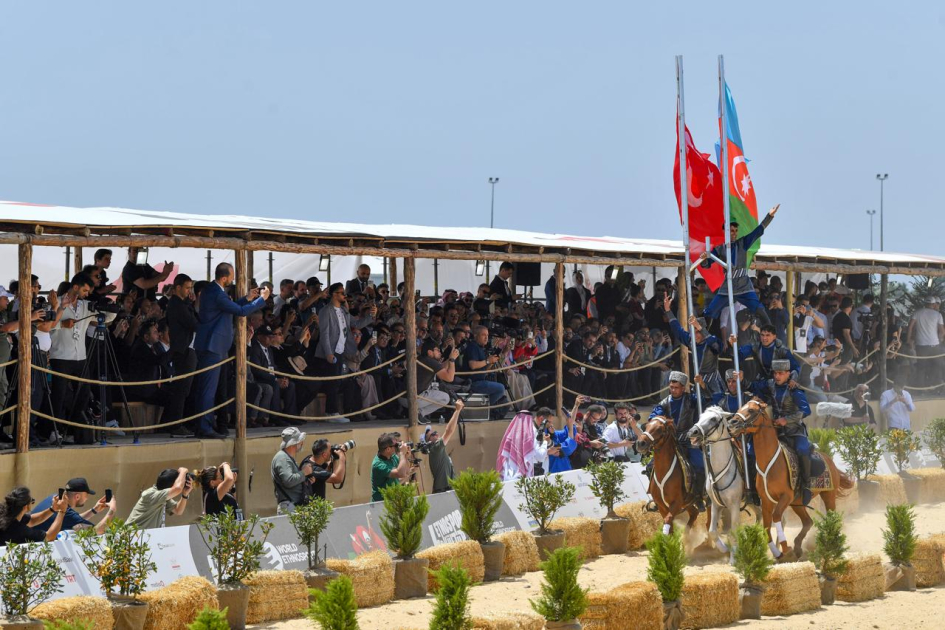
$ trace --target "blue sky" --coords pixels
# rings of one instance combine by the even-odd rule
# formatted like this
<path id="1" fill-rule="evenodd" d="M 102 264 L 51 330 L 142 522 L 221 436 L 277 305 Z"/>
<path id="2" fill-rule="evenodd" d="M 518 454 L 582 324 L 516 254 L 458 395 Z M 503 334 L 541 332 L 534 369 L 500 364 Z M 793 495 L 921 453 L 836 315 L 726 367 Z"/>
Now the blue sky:
<path id="1" fill-rule="evenodd" d="M 761 211 L 780 201 L 783 207 L 769 233 L 770 242 L 851 248 L 869 248 L 868 209 L 880 205 L 876 172 L 886 172 L 886 250 L 939 254 L 942 222 L 937 202 L 943 177 L 945 8 L 941 3 L 803 2 L 769 8 L 746 3 L 496 2 L 319 3 L 315 2 L 18 2 L 0 4 L 0 198 L 68 205 L 109 205 L 180 211 L 424 225 L 489 225 L 489 176 L 496 176 L 497 227 L 662 238 L 680 238 L 672 186 L 675 92 L 673 55 L 685 55 L 687 118 L 699 148 L 709 153 L 717 135 L 716 55 L 723 52 Z"/>

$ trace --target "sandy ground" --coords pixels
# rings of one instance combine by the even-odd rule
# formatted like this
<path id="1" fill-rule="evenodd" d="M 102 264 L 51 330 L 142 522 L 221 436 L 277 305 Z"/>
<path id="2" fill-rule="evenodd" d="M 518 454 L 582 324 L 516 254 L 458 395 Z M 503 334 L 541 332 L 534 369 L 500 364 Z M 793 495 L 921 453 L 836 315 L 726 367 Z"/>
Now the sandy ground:
<path id="1" fill-rule="evenodd" d="M 735 628 L 765 628 L 787 630 L 816 627 L 820 630 L 839 628 L 945 628 L 945 586 L 908 593 L 888 593 L 882 598 L 861 604 L 841 603 L 812 612 L 786 617 L 770 617 L 751 622 L 743 621 L 726 627 Z M 518 578 L 505 578 L 499 582 L 473 587 L 471 594 L 471 614 L 504 611 L 530 611 L 528 599 L 538 596 L 542 574 L 538 571 Z M 622 583 L 645 579 L 647 561 L 645 552 L 632 552 L 624 556 L 605 556 L 585 564 L 579 576 L 580 584 L 593 590 L 607 590 Z M 387 630 L 395 628 L 428 628 L 433 598 L 419 599 L 394 602 L 388 605 L 359 611 L 358 618 L 362 630 Z M 882 513 L 859 514 L 847 521 L 845 529 L 852 552 L 879 552 L 882 547 L 881 529 L 886 525 Z M 918 534 L 923 536 L 945 530 L 945 506 L 921 506 L 916 509 Z M 716 571 L 730 569 L 718 558 L 694 557 L 687 572 Z M 313 625 L 304 619 L 254 627 L 284 630 L 312 629 Z M 787 526 L 788 541 L 793 541 L 797 528 Z M 813 531 L 806 542 L 811 542 Z"/>

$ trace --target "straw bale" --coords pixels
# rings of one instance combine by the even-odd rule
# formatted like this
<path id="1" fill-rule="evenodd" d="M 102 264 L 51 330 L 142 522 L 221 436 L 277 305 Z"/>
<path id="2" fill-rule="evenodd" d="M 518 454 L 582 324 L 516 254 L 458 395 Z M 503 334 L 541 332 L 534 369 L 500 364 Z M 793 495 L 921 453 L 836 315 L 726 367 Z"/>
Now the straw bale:
<path id="1" fill-rule="evenodd" d="M 912 563 L 916 571 L 916 585 L 921 588 L 925 588 L 938 585 L 945 581 L 945 564 L 943 564 L 943 552 L 945 548 L 940 538 L 936 539 L 930 538 L 918 539 Z"/>
<path id="2" fill-rule="evenodd" d="M 662 598 L 655 584 L 651 582 L 637 581 L 620 585 L 605 593 L 589 593 L 588 598 L 588 607 L 579 619 L 585 630 L 624 630 L 629 627 L 639 630 L 663 630 L 663 620 Z"/>
<path id="3" fill-rule="evenodd" d="M 640 501 L 620 505 L 615 508 L 617 515 L 630 521 L 628 544 L 629 550 L 638 550 L 644 548 L 644 543 L 656 533 L 662 530 L 663 518 L 658 512 L 648 512 L 644 510 L 646 502 Z"/>
<path id="4" fill-rule="evenodd" d="M 773 567 L 765 581 L 765 589 L 762 601 L 761 614 L 765 616 L 789 615 L 816 609 L 821 606 L 821 600 L 819 580 L 813 564 L 809 562 L 784 564 Z"/>
<path id="5" fill-rule="evenodd" d="M 309 604 L 307 583 L 300 570 L 281 570 L 279 571 L 258 571 L 244 580 L 244 584 L 250 587 L 250 592 L 247 613 L 247 624 L 255 624 L 301 617 L 303 609 L 307 608 Z"/>
<path id="6" fill-rule="evenodd" d="M 441 544 L 416 553 L 416 557 L 429 559 L 428 592 L 435 593 L 438 588 L 438 584 L 434 572 L 447 564 L 454 564 L 466 569 L 473 583 L 481 583 L 484 578 L 484 559 L 480 545 L 475 541 L 462 541 L 460 542 Z"/>
<path id="7" fill-rule="evenodd" d="M 163 588 L 144 593 L 138 597 L 149 604 L 144 630 L 175 630 L 185 627 L 192 622 L 205 606 L 218 610 L 216 587 L 204 578 L 195 576 L 186 576 Z"/>
<path id="8" fill-rule="evenodd" d="M 30 612 L 30 616 L 34 618 L 52 622 L 56 621 L 71 622 L 84 621 L 97 630 L 112 630 L 114 624 L 111 606 L 108 600 L 102 597 L 82 596 L 77 596 L 57 599 L 40 604 Z"/>
<path id="9" fill-rule="evenodd" d="M 383 551 L 376 551 L 363 554 L 352 560 L 328 559 L 326 562 L 327 568 L 347 576 L 351 579 L 358 608 L 363 608 L 385 604 L 393 599 L 395 588 L 393 562 L 389 554 Z"/>
<path id="10" fill-rule="evenodd" d="M 493 537 L 493 539 L 502 542 L 505 546 L 505 555 L 502 575 L 506 576 L 513 575 L 521 575 L 527 572 L 539 571 L 540 558 L 534 535 L 530 532 L 517 530 L 513 530 Z"/>
<path id="11" fill-rule="evenodd" d="M 847 496 L 843 497 L 838 496 L 836 504 L 836 510 L 843 513 L 846 516 L 850 516 L 857 513 L 859 510 L 859 501 L 858 486 L 850 490 L 846 490 Z"/>
<path id="12" fill-rule="evenodd" d="M 860 602 L 882 597 L 885 590 L 885 581 L 882 560 L 878 554 L 859 554 L 848 557 L 848 569 L 838 580 L 837 592 L 836 596 L 837 600 L 849 602 Z"/>
<path id="13" fill-rule="evenodd" d="M 686 576 L 681 598 L 682 608 L 685 614 L 684 625 L 688 628 L 708 628 L 726 625 L 739 620 L 740 616 L 739 587 L 738 579 L 733 573 L 706 572 Z"/>
<path id="14" fill-rule="evenodd" d="M 919 498 L 919 503 L 936 503 L 945 501 L 945 469 L 939 468 L 920 468 L 907 471 L 912 476 L 917 477 L 921 480 Z"/>
<path id="15" fill-rule="evenodd" d="M 867 480 L 878 482 L 880 489 L 879 498 L 882 503 L 886 505 L 896 505 L 908 503 L 908 500 L 903 480 L 899 475 L 874 475 L 867 476 Z"/>
<path id="16" fill-rule="evenodd" d="M 532 612 L 511 612 L 502 614 L 496 613 L 489 613 L 482 615 L 473 615 L 472 620 L 472 630 L 544 630 L 545 624 L 544 618 Z"/>
<path id="17" fill-rule="evenodd" d="M 562 517 L 549 522 L 549 527 L 553 530 L 561 530 L 565 532 L 565 545 L 569 547 L 578 547 L 580 551 L 580 559 L 585 560 L 599 557 L 601 553 L 601 545 L 602 539 L 600 529 L 600 520 L 582 517 Z"/>

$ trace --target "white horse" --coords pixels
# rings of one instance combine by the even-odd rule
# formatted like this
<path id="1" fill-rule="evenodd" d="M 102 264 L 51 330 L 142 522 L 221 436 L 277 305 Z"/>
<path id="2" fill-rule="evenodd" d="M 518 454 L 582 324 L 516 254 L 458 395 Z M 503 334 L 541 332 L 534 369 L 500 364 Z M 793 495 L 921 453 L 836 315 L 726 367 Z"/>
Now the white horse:
<path id="1" fill-rule="evenodd" d="M 706 470 L 706 489 L 711 501 L 708 521 L 709 525 L 708 540 L 714 542 L 719 551 L 730 554 L 730 560 L 734 563 L 734 549 L 730 550 L 723 537 L 734 527 L 738 525 L 740 507 L 745 487 L 743 477 L 740 473 L 730 432 L 726 421 L 732 414 L 717 406 L 711 406 L 703 412 L 698 422 L 689 432 L 688 436 L 693 446 L 700 447 L 704 455 Z M 718 522 L 725 510 L 729 515 L 729 529 L 720 533 Z"/>

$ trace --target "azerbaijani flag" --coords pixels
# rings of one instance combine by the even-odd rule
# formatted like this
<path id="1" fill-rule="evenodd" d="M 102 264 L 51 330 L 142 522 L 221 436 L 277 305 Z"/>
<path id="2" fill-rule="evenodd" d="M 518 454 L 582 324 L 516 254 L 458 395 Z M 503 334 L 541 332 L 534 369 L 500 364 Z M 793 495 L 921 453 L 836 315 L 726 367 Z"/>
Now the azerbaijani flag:
<path id="1" fill-rule="evenodd" d="M 755 228 L 758 224 L 757 204 L 753 184 L 750 177 L 743 147 L 735 104 L 730 90 L 726 82 L 725 87 L 725 99 L 727 131 L 727 148 L 728 154 L 730 219 L 739 223 L 739 236 L 743 236 Z M 760 245 L 760 238 L 750 246 L 747 263 L 750 265 Z M 718 157 L 721 165 L 721 151 L 719 146 Z M 721 138 L 721 110 L 719 121 Z"/>

